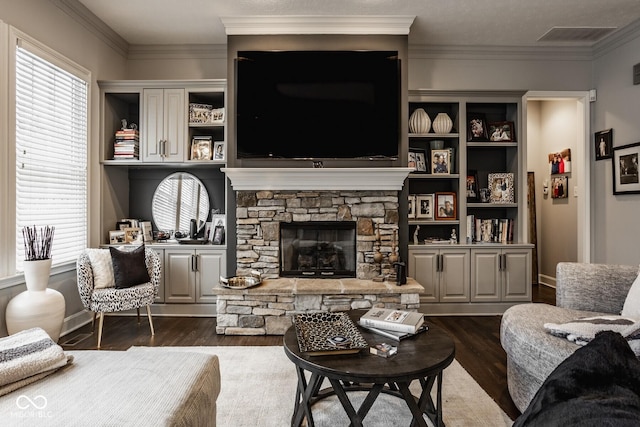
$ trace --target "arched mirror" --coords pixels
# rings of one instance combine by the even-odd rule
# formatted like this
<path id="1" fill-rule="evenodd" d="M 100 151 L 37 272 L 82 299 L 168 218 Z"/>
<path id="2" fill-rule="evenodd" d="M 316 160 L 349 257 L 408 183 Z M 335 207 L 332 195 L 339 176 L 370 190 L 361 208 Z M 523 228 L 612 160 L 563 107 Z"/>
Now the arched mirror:
<path id="1" fill-rule="evenodd" d="M 191 219 L 197 219 L 200 227 L 204 226 L 208 216 L 210 206 L 208 193 L 204 185 L 198 178 L 191 174 L 183 172 L 177 172 L 165 177 L 155 190 L 152 201 L 152 215 L 157 229 L 165 231 L 189 231 Z"/>

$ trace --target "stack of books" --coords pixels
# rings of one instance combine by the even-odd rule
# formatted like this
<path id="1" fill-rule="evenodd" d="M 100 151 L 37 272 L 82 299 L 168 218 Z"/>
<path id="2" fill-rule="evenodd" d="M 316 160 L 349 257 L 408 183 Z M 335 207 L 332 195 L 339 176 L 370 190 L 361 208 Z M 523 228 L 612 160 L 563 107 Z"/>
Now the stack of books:
<path id="1" fill-rule="evenodd" d="M 114 160 L 135 160 L 139 159 L 139 131 L 136 129 L 121 129 L 115 132 L 114 153 Z"/>
<path id="2" fill-rule="evenodd" d="M 359 319 L 359 325 L 368 330 L 396 341 L 411 337 L 427 330 L 428 326 L 424 324 L 424 314 L 417 312 L 412 312 L 394 309 L 372 308 Z"/>

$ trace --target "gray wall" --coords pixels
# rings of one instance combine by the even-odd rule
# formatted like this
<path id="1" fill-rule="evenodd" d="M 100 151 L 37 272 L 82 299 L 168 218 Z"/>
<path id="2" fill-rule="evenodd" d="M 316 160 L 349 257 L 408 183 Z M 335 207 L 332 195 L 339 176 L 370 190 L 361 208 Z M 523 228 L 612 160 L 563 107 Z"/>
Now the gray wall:
<path id="1" fill-rule="evenodd" d="M 597 101 L 592 104 L 592 132 L 613 128 L 613 147 L 640 142 L 640 85 L 633 86 L 632 73 L 633 65 L 640 62 L 640 38 L 636 32 L 635 37 L 617 47 L 609 53 L 599 56 L 594 62 L 594 86 L 597 90 Z M 612 164 L 610 160 L 592 161 L 592 228 L 593 232 L 592 261 L 598 262 L 636 265 L 640 263 L 640 252 L 637 247 L 640 240 L 640 228 L 638 220 L 640 213 L 640 194 L 620 195 L 613 195 L 612 174 Z"/>

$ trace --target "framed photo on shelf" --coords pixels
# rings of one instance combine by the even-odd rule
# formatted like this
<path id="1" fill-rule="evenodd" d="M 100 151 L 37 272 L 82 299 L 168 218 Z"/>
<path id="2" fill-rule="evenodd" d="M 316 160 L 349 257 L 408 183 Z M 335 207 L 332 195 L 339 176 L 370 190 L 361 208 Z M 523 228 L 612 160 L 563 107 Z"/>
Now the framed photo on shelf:
<path id="1" fill-rule="evenodd" d="M 488 132 L 489 136 L 489 140 L 493 142 L 510 142 L 516 140 L 515 136 L 515 132 L 514 123 L 509 121 L 503 121 L 499 122 L 495 122 L 489 123 L 489 128 Z"/>
<path id="2" fill-rule="evenodd" d="M 596 161 L 606 159 L 612 158 L 612 149 L 613 145 L 612 134 L 612 129 L 609 129 L 601 131 L 595 133 L 594 141 L 595 143 L 595 157 Z"/>
<path id="3" fill-rule="evenodd" d="M 408 198 L 408 215 L 407 215 L 409 219 L 413 219 L 416 218 L 416 196 L 414 195 L 409 195 Z"/>
<path id="4" fill-rule="evenodd" d="M 224 232 L 226 228 L 226 214 L 211 214 L 211 230 L 209 234 L 210 238 L 209 240 L 214 244 L 223 244 L 221 243 L 216 243 L 216 236 L 222 243 L 224 240 Z"/>
<path id="5" fill-rule="evenodd" d="M 415 172 L 427 173 L 426 155 L 426 151 L 422 149 L 409 148 L 409 167 L 413 167 Z"/>
<path id="6" fill-rule="evenodd" d="M 436 205 L 435 218 L 437 220 L 451 220 L 457 218 L 457 213 L 456 192 L 439 192 L 435 194 L 435 201 Z"/>
<path id="7" fill-rule="evenodd" d="M 420 194 L 416 196 L 416 201 L 415 206 L 417 219 L 434 219 L 434 194 Z"/>
<path id="8" fill-rule="evenodd" d="M 416 153 L 410 149 L 408 153 L 408 167 L 413 168 L 415 172 L 416 168 Z"/>
<path id="9" fill-rule="evenodd" d="M 469 170 L 467 174 L 466 181 L 466 196 L 468 202 L 476 202 L 480 200 L 479 194 L 478 181 L 478 176 L 476 170 Z"/>
<path id="10" fill-rule="evenodd" d="M 640 142 L 635 143 L 613 148 L 613 163 L 612 167 L 613 173 L 613 194 L 629 194 L 640 193 L 640 181 L 639 177 L 638 164 L 640 153 Z"/>
<path id="11" fill-rule="evenodd" d="M 191 153 L 190 160 L 212 160 L 212 136 L 194 136 L 192 140 L 191 147 Z"/>
<path id="12" fill-rule="evenodd" d="M 128 228 L 132 227 L 132 223 L 129 221 L 117 221 L 116 224 L 116 229 L 124 231 L 127 227 Z"/>
<path id="13" fill-rule="evenodd" d="M 514 203 L 514 173 L 490 173 L 488 176 L 488 180 L 490 195 L 490 203 Z"/>
<path id="14" fill-rule="evenodd" d="M 216 160 L 225 160 L 225 142 L 219 141 L 221 142 L 215 142 L 214 144 L 213 159 Z"/>
<path id="15" fill-rule="evenodd" d="M 553 177 L 551 181 L 552 186 L 551 187 L 552 190 L 551 193 L 553 199 L 562 198 L 568 198 L 568 175 L 560 175 L 562 176 Z"/>
<path id="16" fill-rule="evenodd" d="M 112 231 L 109 231 L 109 243 L 112 244 L 124 244 L 125 242 L 125 231 L 123 230 L 116 230 Z"/>
<path id="17" fill-rule="evenodd" d="M 451 153 L 450 149 L 432 149 L 431 152 L 431 173 L 435 175 L 447 175 L 451 173 L 450 168 L 450 159 Z"/>
<path id="18" fill-rule="evenodd" d="M 469 112 L 467 115 L 467 141 L 488 141 L 488 131 L 487 131 L 485 115 L 481 113 L 473 113 Z"/>
<path id="19" fill-rule="evenodd" d="M 129 227 L 131 228 L 126 228 L 124 231 L 125 239 L 125 243 L 133 243 L 142 242 L 143 237 L 140 228 L 136 227 Z"/>

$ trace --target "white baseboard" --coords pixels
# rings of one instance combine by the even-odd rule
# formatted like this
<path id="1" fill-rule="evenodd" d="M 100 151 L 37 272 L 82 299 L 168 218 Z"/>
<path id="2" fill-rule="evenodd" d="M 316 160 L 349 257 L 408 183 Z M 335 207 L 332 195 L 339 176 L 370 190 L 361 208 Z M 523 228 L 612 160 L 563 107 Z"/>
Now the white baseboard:
<path id="1" fill-rule="evenodd" d="M 538 283 L 541 285 L 547 286 L 555 289 L 556 287 L 556 278 L 554 277 L 549 276 L 541 274 L 539 274 L 538 277 Z"/>

